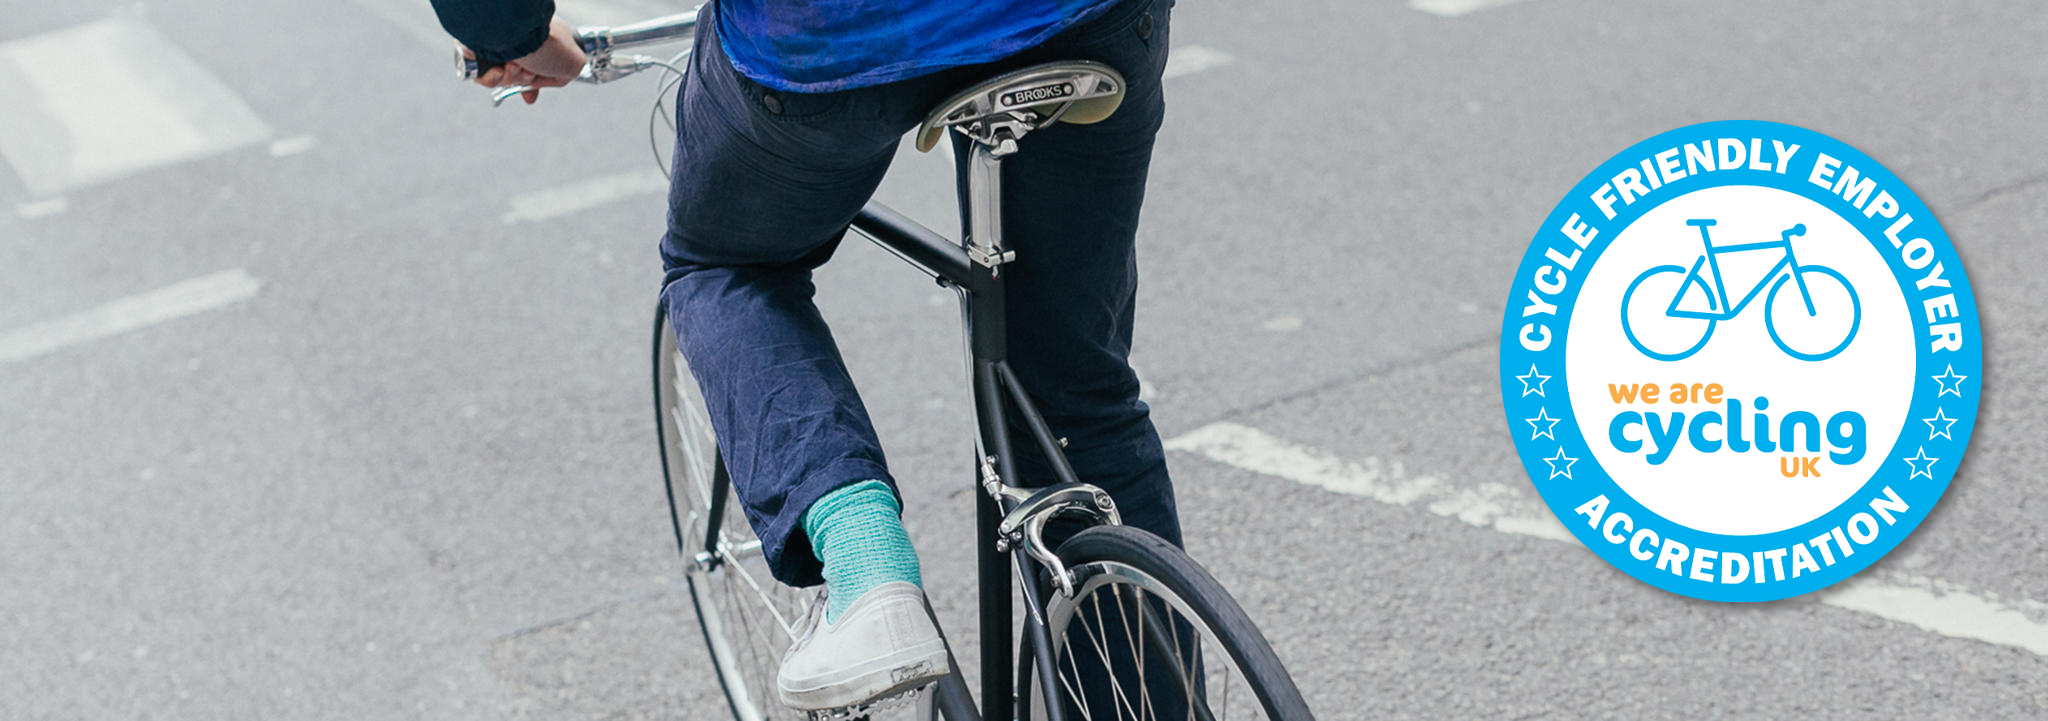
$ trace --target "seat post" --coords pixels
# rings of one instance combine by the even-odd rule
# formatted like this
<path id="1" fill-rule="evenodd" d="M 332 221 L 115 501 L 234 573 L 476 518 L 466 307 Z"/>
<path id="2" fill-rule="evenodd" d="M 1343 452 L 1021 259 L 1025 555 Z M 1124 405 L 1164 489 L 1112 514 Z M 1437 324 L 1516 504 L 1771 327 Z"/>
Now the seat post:
<path id="1" fill-rule="evenodd" d="M 1015 251 L 1002 249 L 1001 180 L 1001 157 L 1016 148 L 1014 140 L 1005 137 L 1000 144 L 992 145 L 977 138 L 968 144 L 972 147 L 967 169 L 969 230 L 965 245 L 971 260 L 990 268 L 992 275 L 997 274 L 1001 265 L 1015 259 Z"/>

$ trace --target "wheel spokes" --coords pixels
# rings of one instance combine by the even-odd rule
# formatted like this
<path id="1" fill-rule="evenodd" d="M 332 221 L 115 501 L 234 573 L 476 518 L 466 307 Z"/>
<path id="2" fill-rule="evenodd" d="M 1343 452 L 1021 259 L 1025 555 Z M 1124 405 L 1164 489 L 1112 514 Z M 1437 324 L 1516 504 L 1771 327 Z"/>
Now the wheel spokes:
<path id="1" fill-rule="evenodd" d="M 1205 636 L 1206 625 L 1183 614 L 1184 607 L 1142 585 L 1114 582 L 1097 586 L 1076 601 L 1055 632 L 1054 671 L 1071 707 L 1078 707 L 1080 718 L 1092 721 L 1099 712 L 1120 719 L 1172 719 L 1188 721 L 1212 721 L 1231 718 L 1229 700 L 1235 686 L 1249 683 L 1228 654 L 1210 654 L 1209 647 L 1221 641 Z M 1264 709 L 1253 701 L 1248 718 L 1265 718 Z M 1084 663 L 1080 655 L 1086 653 L 1096 660 Z M 1091 685 L 1098 696 L 1090 701 Z"/>

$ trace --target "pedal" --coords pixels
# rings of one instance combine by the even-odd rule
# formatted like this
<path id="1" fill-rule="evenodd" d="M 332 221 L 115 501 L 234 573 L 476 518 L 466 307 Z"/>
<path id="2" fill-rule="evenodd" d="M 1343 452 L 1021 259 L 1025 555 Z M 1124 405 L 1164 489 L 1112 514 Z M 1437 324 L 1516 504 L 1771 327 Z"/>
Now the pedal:
<path id="1" fill-rule="evenodd" d="M 930 688 L 932 684 L 927 684 L 882 697 L 862 704 L 840 708 L 804 712 L 807 721 L 870 721 L 872 716 L 904 708 L 914 703 L 920 695 Z"/>

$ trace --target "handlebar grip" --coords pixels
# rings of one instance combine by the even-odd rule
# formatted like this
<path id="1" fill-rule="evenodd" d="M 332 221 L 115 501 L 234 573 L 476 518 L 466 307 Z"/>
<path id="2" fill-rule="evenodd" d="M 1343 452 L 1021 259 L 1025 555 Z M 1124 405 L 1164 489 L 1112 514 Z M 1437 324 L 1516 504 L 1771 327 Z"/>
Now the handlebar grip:
<path id="1" fill-rule="evenodd" d="M 467 54 L 461 46 L 457 45 L 454 50 L 454 60 L 459 80 L 469 81 L 478 78 L 483 70 L 479 62 Z"/>
<path id="2" fill-rule="evenodd" d="M 455 49 L 454 59 L 459 79 L 466 81 L 474 80 L 480 76 L 483 71 L 482 64 L 465 53 L 459 44 Z M 493 106 L 500 106 L 509 99 L 531 89 L 531 87 L 522 85 L 496 88 L 492 89 L 491 98 Z"/>

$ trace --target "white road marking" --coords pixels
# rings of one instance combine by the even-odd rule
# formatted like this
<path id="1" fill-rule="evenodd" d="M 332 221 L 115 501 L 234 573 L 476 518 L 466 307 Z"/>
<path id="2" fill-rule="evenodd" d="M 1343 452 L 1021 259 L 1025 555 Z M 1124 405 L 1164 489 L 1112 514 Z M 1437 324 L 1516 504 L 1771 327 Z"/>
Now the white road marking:
<path id="1" fill-rule="evenodd" d="M 1397 506 L 1421 505 L 1432 513 L 1501 532 L 1576 544 L 1576 539 L 1549 513 L 1518 489 L 1491 482 L 1460 489 L 1435 475 L 1410 475 L 1399 461 L 1390 462 L 1369 456 L 1357 461 L 1341 459 L 1240 424 L 1219 421 L 1165 442 L 1168 449 L 1192 453 L 1226 465 Z M 2027 600 L 2007 600 L 1934 579 L 1866 572 L 1810 597 L 1821 603 L 1908 624 L 1942 635 L 2016 647 L 2048 657 L 2048 624 L 2035 619 L 2048 615 L 2048 604 Z"/>
<path id="2" fill-rule="evenodd" d="M 160 166 L 203 157 L 266 139 L 271 131 L 244 102 L 201 65 L 136 16 L 118 17 L 0 44 L 0 119 L 0 150 L 33 195 L 48 196 Z"/>
<path id="3" fill-rule="evenodd" d="M 1264 331 L 1287 332 L 1300 330 L 1304 324 L 1304 319 L 1298 316 L 1288 315 L 1282 315 L 1267 320 L 1261 326 Z"/>
<path id="4" fill-rule="evenodd" d="M 57 197 L 21 203 L 17 207 L 17 212 L 21 218 L 31 220 L 60 214 L 68 211 L 68 202 L 65 197 Z"/>
<path id="5" fill-rule="evenodd" d="M 505 224 L 553 219 L 636 197 L 666 192 L 670 182 L 656 171 L 638 170 L 597 177 L 569 184 L 522 194 L 511 199 L 509 209 L 501 218 Z"/>
<path id="6" fill-rule="evenodd" d="M 1943 635 L 2018 647 L 2048 657 L 2048 624 L 2035 622 L 2023 609 L 2043 611 L 2043 604 L 2028 600 L 2009 602 L 1978 595 L 1938 580 L 1905 576 L 1887 576 L 1880 579 L 1859 576 L 1815 594 L 1820 602 L 1910 624 Z"/>
<path id="7" fill-rule="evenodd" d="M 1163 72 L 1162 78 L 1173 78 L 1192 74 L 1230 64 L 1236 59 L 1229 54 L 1200 45 L 1174 46 L 1170 51 L 1167 66 Z"/>
<path id="8" fill-rule="evenodd" d="M 1519 490 L 1497 483 L 1484 483 L 1475 488 L 1459 488 L 1434 475 L 1411 476 L 1400 461 L 1389 462 L 1373 456 L 1356 461 L 1340 459 L 1239 424 L 1219 421 L 1166 442 L 1167 449 L 1193 453 L 1229 465 L 1391 505 L 1407 506 L 1420 504 L 1431 513 L 1503 532 L 1562 541 L 1573 540 L 1569 532 L 1549 513 L 1532 514 L 1509 509 L 1522 495 Z"/>
<path id="9" fill-rule="evenodd" d="M 1145 380 L 1143 372 L 1136 363 L 1128 363 L 1134 375 L 1138 377 L 1140 388 L 1140 400 L 1151 402 L 1156 402 L 1158 398 L 1157 388 L 1149 382 Z"/>
<path id="10" fill-rule="evenodd" d="M 1454 17 L 1492 8 L 1524 2 L 1528 0 L 1410 0 L 1408 4 L 1411 9 L 1445 17 Z"/>
<path id="11" fill-rule="evenodd" d="M 261 283 L 242 269 L 232 269 L 189 280 L 112 302 L 97 308 L 0 335 L 0 364 L 27 359 L 75 345 L 218 308 L 251 298 L 258 292 Z"/>
<path id="12" fill-rule="evenodd" d="M 284 157 L 305 152 L 317 146 L 318 142 L 314 136 L 297 136 L 272 142 L 269 147 L 269 152 L 272 157 Z"/>

